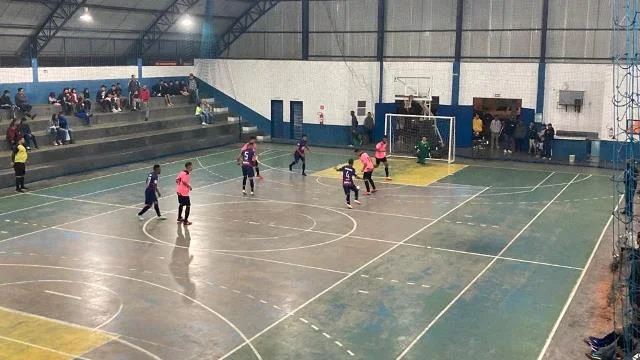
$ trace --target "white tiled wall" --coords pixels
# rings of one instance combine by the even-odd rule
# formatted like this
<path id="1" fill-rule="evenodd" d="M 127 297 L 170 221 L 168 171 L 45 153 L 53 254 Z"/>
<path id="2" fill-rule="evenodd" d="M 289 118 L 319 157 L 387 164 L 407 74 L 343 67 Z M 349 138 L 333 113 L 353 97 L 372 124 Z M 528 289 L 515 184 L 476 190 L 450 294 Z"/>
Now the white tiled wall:
<path id="1" fill-rule="evenodd" d="M 196 74 L 266 117 L 270 118 L 270 100 L 275 99 L 304 101 L 305 121 L 317 122 L 317 113 L 321 104 L 326 106 L 327 124 L 349 125 L 349 111 L 354 108 L 357 100 L 366 100 L 370 110 L 377 100 L 379 68 L 376 62 L 282 61 L 256 60 L 203 60 L 196 63 Z M 608 127 L 612 125 L 613 109 L 611 104 L 612 82 L 612 70 L 610 65 L 590 64 L 547 64 L 546 71 L 544 120 L 553 123 L 556 129 L 563 130 L 598 132 L 601 138 L 606 138 Z M 503 98 L 522 98 L 524 108 L 536 108 L 538 63 L 461 63 L 460 105 L 472 105 L 474 97 L 494 97 L 497 93 Z M 395 91 L 394 77 L 405 76 L 431 76 L 433 80 L 432 94 L 440 96 L 441 104 L 451 104 L 452 63 L 446 62 L 386 62 L 384 68 L 383 102 L 392 102 Z M 580 114 L 557 106 L 559 89 L 585 90 L 585 103 Z M 285 105 L 285 121 L 288 117 L 288 106 Z"/>
<path id="2" fill-rule="evenodd" d="M 606 128 L 612 125 L 613 107 L 611 101 L 613 88 L 612 79 L 612 65 L 600 64 L 546 64 L 545 100 L 544 121 L 553 123 L 556 130 L 566 130 L 592 132 L 599 133 L 601 138 L 606 137 Z M 584 103 L 579 113 L 570 107 L 566 108 L 558 104 L 560 90 L 567 90 L 584 91 Z"/>
<path id="3" fill-rule="evenodd" d="M 114 66 L 112 67 L 42 67 L 38 68 L 38 79 L 40 82 L 73 80 L 90 80 L 113 79 L 123 79 L 128 78 L 133 74 L 137 76 L 138 74 L 138 66 Z"/>
<path id="4" fill-rule="evenodd" d="M 440 97 L 441 104 L 451 104 L 452 64 L 449 62 L 386 62 L 384 66 L 383 102 L 394 102 L 394 95 L 397 95 L 399 83 L 393 80 L 399 77 L 428 77 L 432 79 L 428 82 L 431 87 L 431 95 Z"/>
<path id="5" fill-rule="evenodd" d="M 1 82 L 6 84 L 32 82 L 32 68 L 0 68 L 0 76 Z"/>
<path id="6" fill-rule="evenodd" d="M 162 77 L 186 77 L 189 73 L 193 72 L 193 66 L 145 66 L 142 68 L 143 78 Z"/>
<path id="7" fill-rule="evenodd" d="M 498 94 L 503 98 L 511 98 L 522 99 L 524 108 L 535 108 L 536 104 L 538 65 L 537 63 L 462 63 L 460 72 L 461 80 L 460 84 L 459 105 L 473 105 L 473 97 L 493 97 Z"/>
<path id="8" fill-rule="evenodd" d="M 196 65 L 196 75 L 267 118 L 271 116 L 271 100 L 284 100 L 284 118 L 287 122 L 289 118 L 288 102 L 292 100 L 301 100 L 304 104 L 304 118 L 306 123 L 317 123 L 321 105 L 324 105 L 325 124 L 346 125 L 350 123 L 349 110 L 355 110 L 358 101 L 367 101 L 367 111 L 373 111 L 374 105 L 378 98 L 378 64 L 374 62 L 292 61 L 253 60 L 197 60 Z"/>

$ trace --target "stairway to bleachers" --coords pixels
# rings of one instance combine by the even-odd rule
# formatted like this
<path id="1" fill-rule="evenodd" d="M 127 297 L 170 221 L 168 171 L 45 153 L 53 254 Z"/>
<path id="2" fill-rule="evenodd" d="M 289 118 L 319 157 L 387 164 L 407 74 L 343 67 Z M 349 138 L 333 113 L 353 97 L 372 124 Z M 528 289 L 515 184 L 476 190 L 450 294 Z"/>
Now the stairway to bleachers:
<path id="1" fill-rule="evenodd" d="M 60 109 L 49 105 L 34 105 L 33 113 L 38 115 L 34 120 L 28 120 L 32 133 L 36 136 L 40 149 L 30 151 L 27 167 L 27 181 L 31 182 L 63 175 L 122 164 L 235 143 L 239 141 L 241 128 L 236 117 L 228 113 L 228 109 L 214 106 L 213 125 L 202 126 L 199 118 L 195 116 L 195 105 L 189 105 L 187 97 L 173 97 L 174 107 L 167 107 L 162 98 L 152 98 L 149 120 L 144 122 L 144 112 L 123 111 L 119 113 L 102 113 L 95 110 L 90 127 L 74 116 L 66 116 L 69 122 L 73 143 L 61 146 L 52 146 L 52 137 L 48 135 L 49 123 L 52 114 Z M 14 185 L 13 169 L 6 167 L 0 170 L 0 188 Z M 0 146 L 0 156 L 9 164 L 11 152 L 4 140 Z M 9 121 L 5 118 L 0 120 L 0 132 L 6 133 Z"/>

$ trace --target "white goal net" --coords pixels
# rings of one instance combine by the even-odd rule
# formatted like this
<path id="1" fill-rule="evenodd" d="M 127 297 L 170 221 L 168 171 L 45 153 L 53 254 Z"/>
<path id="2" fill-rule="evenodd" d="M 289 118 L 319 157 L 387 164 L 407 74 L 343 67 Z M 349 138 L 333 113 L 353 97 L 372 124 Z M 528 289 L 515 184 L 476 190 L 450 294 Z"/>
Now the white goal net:
<path id="1" fill-rule="evenodd" d="M 429 160 L 445 161 L 451 163 L 455 161 L 455 117 L 428 116 L 416 115 L 392 114 L 385 114 L 385 134 L 389 140 L 389 153 L 391 156 L 412 157 L 416 157 L 416 146 L 425 136 L 430 147 Z"/>

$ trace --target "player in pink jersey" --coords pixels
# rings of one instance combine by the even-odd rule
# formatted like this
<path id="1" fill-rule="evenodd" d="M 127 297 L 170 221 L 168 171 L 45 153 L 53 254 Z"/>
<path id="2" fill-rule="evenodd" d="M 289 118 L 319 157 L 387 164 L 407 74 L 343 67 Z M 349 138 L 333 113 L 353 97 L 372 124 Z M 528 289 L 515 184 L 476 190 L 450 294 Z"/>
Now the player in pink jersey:
<path id="1" fill-rule="evenodd" d="M 244 144 L 242 148 L 241 149 L 241 154 L 251 146 L 253 147 L 253 149 L 255 157 L 254 165 L 256 176 L 261 180 L 263 180 L 263 178 L 260 174 L 258 161 L 257 158 L 258 153 L 257 150 L 256 136 L 251 136 L 248 143 Z"/>
<path id="2" fill-rule="evenodd" d="M 176 191 L 178 198 L 179 206 L 178 217 L 177 221 L 186 225 L 191 225 L 192 223 L 188 221 L 190 210 L 191 203 L 190 202 L 190 191 L 192 190 L 192 186 L 190 184 L 190 175 L 192 171 L 193 167 L 191 162 L 187 162 L 185 165 L 185 170 L 181 171 L 177 176 L 176 181 Z M 183 208 L 185 208 L 185 215 L 183 219 L 182 215 Z"/>
<path id="3" fill-rule="evenodd" d="M 387 149 L 388 139 L 385 135 L 380 142 L 376 144 L 376 150 L 375 154 L 376 162 L 375 166 L 376 168 L 382 163 L 384 164 L 386 180 L 392 180 L 389 174 L 389 168 L 387 159 L 386 154 L 387 156 Z"/>
<path id="4" fill-rule="evenodd" d="M 366 188 L 365 196 L 377 191 L 372 176 L 374 169 L 374 165 L 369 155 L 362 149 L 355 150 L 359 157 L 360 162 L 363 164 L 363 178 Z"/>

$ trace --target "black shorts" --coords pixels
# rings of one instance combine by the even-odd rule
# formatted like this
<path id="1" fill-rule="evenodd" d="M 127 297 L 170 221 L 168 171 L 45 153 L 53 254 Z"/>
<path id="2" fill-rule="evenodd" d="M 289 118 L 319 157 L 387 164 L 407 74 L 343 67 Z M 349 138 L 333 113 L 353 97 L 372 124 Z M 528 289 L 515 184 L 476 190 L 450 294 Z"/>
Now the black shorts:
<path id="1" fill-rule="evenodd" d="M 387 158 L 386 157 L 379 159 L 380 158 L 376 158 L 376 165 L 379 165 L 381 163 L 387 163 Z"/>
<path id="2" fill-rule="evenodd" d="M 305 156 L 300 154 L 297 152 L 295 152 L 294 155 L 294 159 L 296 162 L 297 163 L 299 161 L 305 162 Z"/>
<path id="3" fill-rule="evenodd" d="M 145 191 L 145 204 L 148 205 L 156 203 L 158 201 L 156 192 L 154 189 L 148 188 Z"/>
<path id="4" fill-rule="evenodd" d="M 21 162 L 17 162 L 15 163 L 14 164 L 14 168 L 15 176 L 18 177 L 24 177 L 26 173 L 26 164 Z"/>
<path id="5" fill-rule="evenodd" d="M 178 199 L 179 205 L 185 206 L 189 206 L 191 205 L 190 201 L 190 197 L 188 196 L 186 196 L 178 195 Z"/>
<path id="6" fill-rule="evenodd" d="M 243 177 L 247 177 L 252 178 L 255 176 L 254 169 L 252 166 L 247 166 L 243 165 L 242 168 Z"/>
<path id="7" fill-rule="evenodd" d="M 356 185 L 352 183 L 346 184 L 348 183 L 343 183 L 343 188 L 345 195 L 347 195 L 351 192 L 350 191 L 358 192 L 358 189 Z"/>

